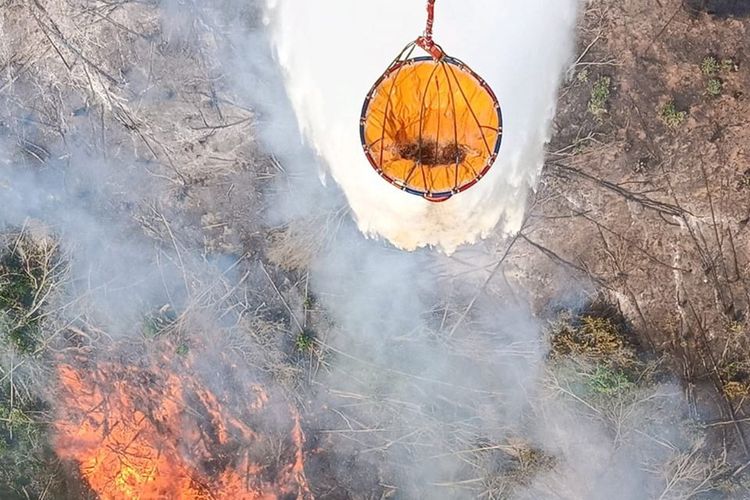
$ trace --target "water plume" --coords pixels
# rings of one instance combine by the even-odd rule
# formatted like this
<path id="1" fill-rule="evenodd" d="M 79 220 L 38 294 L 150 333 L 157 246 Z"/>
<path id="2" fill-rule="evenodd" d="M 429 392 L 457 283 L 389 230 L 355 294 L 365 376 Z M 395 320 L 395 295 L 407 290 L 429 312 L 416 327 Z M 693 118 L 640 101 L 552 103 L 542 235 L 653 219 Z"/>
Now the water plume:
<path id="1" fill-rule="evenodd" d="M 500 231 L 512 234 L 520 229 L 528 193 L 534 186 L 543 163 L 543 153 L 555 107 L 557 90 L 564 70 L 571 57 L 578 0 L 518 0 L 513 2 L 438 0 L 435 37 L 449 54 L 459 57 L 487 80 L 499 97 L 504 115 L 504 136 L 500 156 L 486 178 L 466 192 L 438 205 L 399 191 L 381 180 L 367 162 L 360 144 L 357 126 L 362 103 L 373 82 L 405 44 L 420 35 L 425 20 L 424 1 L 381 0 L 377 6 L 343 0 L 312 2 L 289 0 L 268 0 L 272 42 L 284 71 L 286 87 L 303 133 L 325 161 L 325 172 L 341 186 L 361 231 L 371 237 L 383 237 L 402 249 L 412 250 L 424 246 L 437 246 L 450 253 L 463 243 L 472 243 L 490 234 L 500 222 Z"/>

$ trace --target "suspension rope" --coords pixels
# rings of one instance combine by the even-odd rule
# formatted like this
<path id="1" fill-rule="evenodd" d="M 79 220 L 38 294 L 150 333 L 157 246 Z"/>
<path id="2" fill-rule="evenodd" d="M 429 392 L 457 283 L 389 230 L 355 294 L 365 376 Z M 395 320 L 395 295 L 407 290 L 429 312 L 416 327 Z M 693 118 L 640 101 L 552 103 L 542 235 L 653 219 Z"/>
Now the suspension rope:
<path id="1" fill-rule="evenodd" d="M 433 39 L 434 15 L 434 9 L 436 0 L 428 0 L 427 5 L 427 18 L 426 27 L 423 35 L 416 40 L 416 44 L 430 54 L 437 61 L 441 60 L 445 55 L 441 47 L 435 43 Z"/>
<path id="2" fill-rule="evenodd" d="M 427 10 L 428 16 L 426 27 L 424 34 L 424 37 L 429 40 L 431 40 L 433 31 L 434 21 L 434 10 L 435 0 L 428 0 Z"/>

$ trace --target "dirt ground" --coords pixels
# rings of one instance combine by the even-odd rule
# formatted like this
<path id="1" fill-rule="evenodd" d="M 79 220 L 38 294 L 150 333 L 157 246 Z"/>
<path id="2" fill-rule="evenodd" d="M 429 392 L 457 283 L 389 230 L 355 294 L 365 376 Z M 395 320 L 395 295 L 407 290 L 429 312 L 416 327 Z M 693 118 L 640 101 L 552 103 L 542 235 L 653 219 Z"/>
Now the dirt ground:
<path id="1" fill-rule="evenodd" d="M 592 293 L 600 292 L 623 312 L 642 345 L 657 354 L 667 356 L 686 383 L 686 394 L 694 414 L 720 422 L 715 428 L 740 458 L 748 455 L 743 421 L 747 416 L 747 339 L 750 299 L 750 98 L 750 5 L 746 2 L 635 0 L 620 2 L 598 0 L 590 2 L 581 21 L 578 58 L 561 93 L 554 134 L 543 177 L 515 254 L 532 265 L 518 271 L 531 289 L 546 290 L 561 282 L 592 283 Z"/>

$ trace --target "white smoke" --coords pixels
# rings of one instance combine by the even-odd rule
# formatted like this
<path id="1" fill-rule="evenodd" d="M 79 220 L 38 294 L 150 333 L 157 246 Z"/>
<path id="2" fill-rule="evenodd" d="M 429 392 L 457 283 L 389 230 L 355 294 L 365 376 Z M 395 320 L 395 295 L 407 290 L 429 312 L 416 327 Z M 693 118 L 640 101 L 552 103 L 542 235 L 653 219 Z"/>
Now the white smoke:
<path id="1" fill-rule="evenodd" d="M 543 150 L 555 109 L 556 93 L 565 67 L 571 56 L 578 0 L 474 0 L 438 0 L 436 8 L 435 38 L 449 54 L 461 58 L 490 83 L 500 99 L 504 118 L 504 134 L 500 157 L 487 176 L 477 186 L 439 205 L 399 191 L 383 181 L 366 161 L 360 145 L 358 123 L 362 102 L 373 83 L 403 47 L 422 33 L 425 21 L 425 0 L 385 0 L 374 2 L 343 0 L 268 0 L 272 40 L 285 73 L 286 86 L 302 130 L 325 161 L 329 173 L 343 189 L 361 231 L 370 236 L 382 236 L 400 248 L 411 250 L 432 244 L 450 252 L 463 243 L 472 243 L 489 234 L 500 221 L 505 234 L 519 231 L 529 190 L 534 186 L 543 163 Z"/>

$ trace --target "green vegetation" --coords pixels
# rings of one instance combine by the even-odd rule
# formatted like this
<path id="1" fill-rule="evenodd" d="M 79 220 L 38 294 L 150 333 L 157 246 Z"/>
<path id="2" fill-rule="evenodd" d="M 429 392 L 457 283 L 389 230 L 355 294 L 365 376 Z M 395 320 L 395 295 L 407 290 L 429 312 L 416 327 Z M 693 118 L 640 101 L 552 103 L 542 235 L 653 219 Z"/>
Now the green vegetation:
<path id="1" fill-rule="evenodd" d="M 719 61 L 713 56 L 706 56 L 702 61 L 700 65 L 701 71 L 704 75 L 710 77 L 714 76 L 718 73 L 721 68 Z"/>
<path id="2" fill-rule="evenodd" d="M 11 356 L 14 360 L 10 366 L 0 366 L 0 498 L 16 499 L 39 498 L 45 488 L 50 486 L 54 479 L 51 465 L 54 461 L 43 416 L 47 408 L 42 401 L 43 396 L 35 391 L 25 369 L 34 362 L 43 346 L 42 329 L 42 311 L 59 279 L 60 265 L 55 247 L 35 242 L 22 235 L 0 251 L 0 347 L 2 354 Z"/>
<path id="3" fill-rule="evenodd" d="M 314 348 L 315 342 L 314 334 L 310 330 L 306 329 L 296 336 L 295 341 L 295 346 L 298 351 L 303 352 L 309 352 Z"/>
<path id="4" fill-rule="evenodd" d="M 5 252 L 0 258 L 0 314 L 2 314 L 4 335 L 5 339 L 11 341 L 22 353 L 32 353 L 38 346 L 39 340 L 37 303 L 44 286 L 44 271 L 42 263 L 38 260 L 31 247 L 25 250 L 22 244 L 14 249 Z"/>
<path id="5" fill-rule="evenodd" d="M 723 72 L 735 72 L 739 70 L 739 64 L 732 58 L 724 58 L 720 60 L 713 56 L 706 56 L 701 62 L 700 66 L 702 74 L 708 77 L 713 77 Z"/>
<path id="6" fill-rule="evenodd" d="M 570 390 L 581 397 L 590 398 L 610 398 L 622 396 L 637 388 L 635 382 L 646 369 L 646 365 L 638 359 L 636 348 L 627 338 L 624 325 L 606 310 L 596 312 L 592 311 L 578 315 L 568 312 L 563 313 L 550 327 L 551 353 L 550 351 L 551 366 L 556 378 L 564 380 Z"/>
<path id="7" fill-rule="evenodd" d="M 706 87 L 706 92 L 709 96 L 714 97 L 721 95 L 723 87 L 723 83 L 720 79 L 716 78 L 712 78 L 708 80 Z"/>
<path id="8" fill-rule="evenodd" d="M 715 56 L 707 56 L 702 61 L 700 65 L 702 74 L 707 78 L 706 83 L 706 95 L 713 97 L 717 97 L 721 95 L 724 87 L 724 82 L 719 77 L 722 73 L 735 72 L 739 70 L 739 65 L 733 58 L 725 58 L 720 61 Z"/>
<path id="9" fill-rule="evenodd" d="M 159 309 L 150 312 L 145 316 L 143 324 L 143 333 L 146 338 L 155 338 L 163 333 L 171 326 L 175 323 L 178 317 L 176 313 L 168 303 Z"/>
<path id="10" fill-rule="evenodd" d="M 721 382 L 721 387 L 724 394 L 729 400 L 740 400 L 750 396 L 750 361 L 747 357 L 747 340 L 745 322 L 735 320 L 728 322 L 725 328 L 725 343 L 717 363 L 718 376 Z"/>
<path id="11" fill-rule="evenodd" d="M 315 306 L 315 298 L 313 294 L 309 292 L 308 292 L 304 299 L 303 304 L 304 310 L 308 311 L 314 308 Z"/>
<path id="12" fill-rule="evenodd" d="M 730 399 L 736 399 L 750 396 L 750 363 L 745 359 L 740 359 L 738 356 L 737 359 L 733 359 L 722 364 L 719 369 L 719 375 L 722 381 L 723 390 L 726 396 Z"/>
<path id="13" fill-rule="evenodd" d="M 670 428 L 670 453 L 650 470 L 665 478 L 667 484 L 661 492 L 661 498 L 705 498 L 697 493 L 716 493 L 716 498 L 727 498 L 726 493 L 735 492 L 734 498 L 746 498 L 747 489 L 740 476 L 735 477 L 726 473 L 734 470 L 723 456 L 706 446 L 711 431 L 699 421 L 675 411 L 671 404 L 663 405 L 675 395 L 668 382 L 672 379 L 667 360 L 657 360 L 640 348 L 630 336 L 628 326 L 617 309 L 594 303 L 581 312 L 563 311 L 550 325 L 548 330 L 551 346 L 547 368 L 547 382 L 551 397 L 566 401 L 578 412 L 576 418 L 591 418 L 593 422 L 602 423 L 614 439 L 626 446 L 629 441 L 637 449 L 648 445 L 653 429 Z M 721 377 L 745 378 L 746 361 L 727 368 Z M 744 326 L 738 322 L 732 322 L 727 326 L 737 342 L 744 342 Z M 738 397 L 750 387 L 725 384 L 725 393 L 739 388 Z"/>
<path id="14" fill-rule="evenodd" d="M 603 115 L 607 113 L 607 106 L 611 93 L 611 78 L 607 76 L 602 76 L 594 83 L 588 105 L 589 112 L 591 112 L 597 119 L 601 119 Z"/>
<path id="15" fill-rule="evenodd" d="M 0 404 L 0 497 L 6 499 L 35 497 L 33 492 L 40 493 L 49 474 L 49 467 L 54 455 L 49 447 L 46 426 L 38 422 L 36 416 L 42 408 L 40 403 L 27 400 L 15 401 L 12 408 L 8 399 L 9 384 L 4 384 L 2 392 L 2 404 Z"/>
<path id="16" fill-rule="evenodd" d="M 744 331 L 744 326 L 742 322 L 738 321 L 735 320 L 730 322 L 727 329 L 729 334 L 734 335 L 732 336 L 742 335 Z"/>
<path id="17" fill-rule="evenodd" d="M 735 72 L 739 71 L 739 63 L 732 58 L 724 58 L 721 62 L 721 70 L 724 72 Z"/>
<path id="18" fill-rule="evenodd" d="M 672 100 L 663 106 L 660 111 L 660 115 L 663 122 L 670 128 L 678 128 L 685 120 L 688 114 L 684 111 L 679 111 L 676 106 L 675 102 Z"/>
<path id="19" fill-rule="evenodd" d="M 57 247 L 48 242 L 37 243 L 22 234 L 6 248 L 0 252 L 0 340 L 10 343 L 22 354 L 30 354 L 37 353 L 41 346 L 40 322 L 43 308 L 64 271 L 57 253 Z"/>
<path id="20" fill-rule="evenodd" d="M 630 379 L 626 373 L 622 371 L 604 366 L 596 366 L 593 373 L 589 375 L 589 380 L 588 385 L 590 390 L 595 393 L 609 396 L 622 393 L 636 386 Z"/>
<path id="21" fill-rule="evenodd" d="M 552 326 L 552 336 L 551 340 L 552 348 L 551 357 L 556 358 L 575 356 L 596 362 L 604 362 L 624 367 L 632 365 L 635 359 L 635 349 L 627 343 L 620 329 L 611 318 L 584 314 L 577 318 L 573 317 L 570 313 L 566 313 Z"/>

